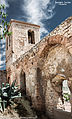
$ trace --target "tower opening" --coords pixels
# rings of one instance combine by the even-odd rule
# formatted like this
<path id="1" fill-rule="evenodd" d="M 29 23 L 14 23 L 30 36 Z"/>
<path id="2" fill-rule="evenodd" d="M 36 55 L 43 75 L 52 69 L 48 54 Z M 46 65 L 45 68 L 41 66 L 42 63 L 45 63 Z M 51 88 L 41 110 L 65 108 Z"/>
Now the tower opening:
<path id="1" fill-rule="evenodd" d="M 28 33 L 28 43 L 35 44 L 34 31 L 29 30 Z"/>

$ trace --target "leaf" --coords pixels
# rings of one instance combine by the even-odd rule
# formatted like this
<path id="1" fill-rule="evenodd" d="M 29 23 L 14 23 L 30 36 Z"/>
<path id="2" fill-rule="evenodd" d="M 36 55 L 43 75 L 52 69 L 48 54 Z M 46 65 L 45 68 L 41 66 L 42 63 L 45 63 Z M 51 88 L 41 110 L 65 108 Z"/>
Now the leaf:
<path id="1" fill-rule="evenodd" d="M 6 83 L 6 87 L 10 87 L 10 84 L 8 83 Z"/>
<path id="2" fill-rule="evenodd" d="M 0 35 L 0 39 L 3 39 L 3 37 L 4 36 Z"/>
<path id="3" fill-rule="evenodd" d="M 4 26 L 7 26 L 7 22 L 8 21 L 4 22 Z"/>
<path id="4" fill-rule="evenodd" d="M 0 25 L 0 28 L 2 28 L 2 25 Z"/>
<path id="5" fill-rule="evenodd" d="M 6 86 L 3 86 L 6 84 L 2 83 L 2 88 Z"/>
<path id="6" fill-rule="evenodd" d="M 2 18 L 2 23 L 4 23 L 4 20 Z"/>
<path id="7" fill-rule="evenodd" d="M 4 92 L 3 95 L 4 97 L 8 97 L 8 96 L 6 92 Z"/>
<path id="8" fill-rule="evenodd" d="M 0 4 L 0 11 L 2 7 L 1 6 Z"/>
<path id="9" fill-rule="evenodd" d="M 0 12 L 0 16 L 2 14 L 1 10 Z"/>
<path id="10" fill-rule="evenodd" d="M 9 37 L 12 33 L 13 32 L 8 32 L 7 34 Z"/>
<path id="11" fill-rule="evenodd" d="M 2 8 L 3 9 L 5 9 L 5 5 L 3 3 Z"/>

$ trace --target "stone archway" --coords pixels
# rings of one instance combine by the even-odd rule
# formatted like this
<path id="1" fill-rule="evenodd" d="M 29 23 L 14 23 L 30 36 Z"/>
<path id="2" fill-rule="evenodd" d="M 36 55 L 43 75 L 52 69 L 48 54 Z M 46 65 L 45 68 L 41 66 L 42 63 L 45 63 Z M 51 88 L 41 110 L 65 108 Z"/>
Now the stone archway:
<path id="1" fill-rule="evenodd" d="M 43 93 L 42 80 L 42 73 L 40 68 L 38 67 L 37 66 L 36 75 L 36 107 L 35 108 L 40 111 L 42 110 L 44 113 L 45 109 L 45 98 Z"/>
<path id="2" fill-rule="evenodd" d="M 57 46 L 52 49 L 51 50 L 48 55 L 45 61 L 42 72 L 43 72 L 43 78 L 45 75 L 47 82 L 47 87 L 45 87 L 46 89 L 45 100 L 46 98 L 46 108 L 47 112 L 50 112 L 48 113 L 51 117 L 51 114 L 55 113 L 54 112 L 54 108 L 57 108 L 58 103 L 59 103 L 58 101 L 61 101 L 62 104 L 62 84 L 63 80 L 68 79 L 72 76 L 72 57 L 68 52 L 64 46 L 59 45 Z M 60 100 L 59 99 L 60 97 Z"/>
<path id="3" fill-rule="evenodd" d="M 46 80 L 46 87 L 43 88 L 44 91 L 45 89 L 45 100 L 46 104 L 45 104 L 47 112 L 49 113 L 47 114 L 51 116 L 49 117 L 53 117 L 54 112 L 54 108 L 57 108 L 57 106 L 59 98 L 60 98 L 62 102 L 62 84 L 63 80 L 70 79 L 71 76 L 72 78 L 72 60 L 71 47 L 72 49 L 71 44 L 71 39 L 68 39 L 62 36 L 59 35 L 53 36 L 49 38 L 48 39 L 46 46 L 48 45 L 49 48 L 47 53 L 47 51 L 45 51 L 45 46 L 44 49 L 41 53 L 40 56 L 40 62 L 38 62 L 38 66 L 39 64 L 41 67 L 42 77 L 45 83 Z M 44 62 L 43 63 L 42 61 L 43 61 L 44 58 Z M 42 63 L 42 65 L 41 66 L 41 61 Z M 71 87 L 71 84 L 70 85 Z"/>

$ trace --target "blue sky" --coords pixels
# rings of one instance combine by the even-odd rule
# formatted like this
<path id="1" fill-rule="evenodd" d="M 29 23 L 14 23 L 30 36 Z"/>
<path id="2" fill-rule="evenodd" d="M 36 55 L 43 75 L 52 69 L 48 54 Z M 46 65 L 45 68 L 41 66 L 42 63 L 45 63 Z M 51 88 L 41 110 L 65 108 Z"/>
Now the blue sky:
<path id="1" fill-rule="evenodd" d="M 23 21 L 28 22 L 39 25 L 41 26 L 40 31 L 41 38 L 42 38 L 48 34 L 50 32 L 63 21 L 67 18 L 71 16 L 72 16 L 72 0 L 0 0 L 1 5 L 2 4 L 5 4 L 6 6 L 6 11 L 8 15 L 7 20 L 8 21 L 10 21 L 10 19 L 14 19 Z M 5 69 L 5 40 L 1 41 L 0 42 L 0 69 Z"/>

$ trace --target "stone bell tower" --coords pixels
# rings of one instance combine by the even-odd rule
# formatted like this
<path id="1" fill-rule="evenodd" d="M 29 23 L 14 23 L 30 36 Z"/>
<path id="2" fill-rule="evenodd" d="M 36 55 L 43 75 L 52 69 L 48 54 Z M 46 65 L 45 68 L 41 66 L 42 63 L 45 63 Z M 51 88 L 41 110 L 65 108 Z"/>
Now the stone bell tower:
<path id="1" fill-rule="evenodd" d="M 10 26 L 8 30 L 12 32 L 12 35 L 10 36 L 6 36 L 6 68 L 9 67 L 10 67 L 10 65 L 14 62 L 23 54 L 30 50 L 34 45 L 40 41 L 40 30 L 39 32 L 40 26 L 28 23 L 26 23 L 21 21 L 13 20 L 13 18 L 10 22 L 11 25 Z"/>

